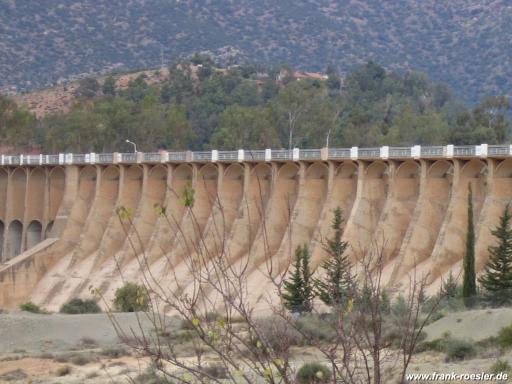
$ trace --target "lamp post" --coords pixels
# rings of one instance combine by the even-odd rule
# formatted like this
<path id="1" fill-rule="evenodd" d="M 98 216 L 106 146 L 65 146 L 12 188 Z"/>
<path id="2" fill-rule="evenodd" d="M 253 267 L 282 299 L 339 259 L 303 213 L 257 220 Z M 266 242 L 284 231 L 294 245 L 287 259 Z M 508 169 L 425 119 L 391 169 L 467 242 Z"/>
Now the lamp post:
<path id="1" fill-rule="evenodd" d="M 133 145 L 134 149 L 134 153 L 137 153 L 137 147 L 135 143 L 127 139 L 125 141 L 130 144 Z"/>

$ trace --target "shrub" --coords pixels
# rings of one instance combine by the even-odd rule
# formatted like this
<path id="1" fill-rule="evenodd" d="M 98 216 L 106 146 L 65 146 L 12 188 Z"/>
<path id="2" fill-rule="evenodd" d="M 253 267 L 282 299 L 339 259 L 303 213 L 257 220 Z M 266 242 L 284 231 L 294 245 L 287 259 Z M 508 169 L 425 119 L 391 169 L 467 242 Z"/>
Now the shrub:
<path id="1" fill-rule="evenodd" d="M 336 337 L 336 332 L 335 327 L 334 320 L 332 315 L 324 315 L 308 314 L 300 317 L 297 321 L 296 325 L 298 330 L 299 330 L 308 338 L 310 338 L 315 341 L 326 341 L 331 340 Z"/>
<path id="2" fill-rule="evenodd" d="M 59 367 L 56 372 L 56 375 L 60 377 L 65 376 L 71 373 L 71 367 L 66 365 L 66 366 Z"/>
<path id="3" fill-rule="evenodd" d="M 510 372 L 512 369 L 511 365 L 506 361 L 500 360 L 498 360 L 491 366 L 490 371 L 491 373 L 498 374 L 502 372 Z"/>
<path id="4" fill-rule="evenodd" d="M 40 314 L 47 314 L 48 312 L 37 305 L 31 302 L 26 302 L 21 304 L 20 304 L 19 308 L 23 311 Z"/>
<path id="5" fill-rule="evenodd" d="M 201 368 L 202 372 L 211 377 L 218 379 L 226 379 L 230 376 L 228 376 L 228 371 L 224 365 L 217 363 L 212 363 L 208 365 Z"/>
<path id="6" fill-rule="evenodd" d="M 316 362 L 306 363 L 301 366 L 297 373 L 296 379 L 299 384 L 326 383 L 330 381 L 331 373 L 329 368 L 323 364 Z"/>
<path id="7" fill-rule="evenodd" d="M 133 283 L 126 283 L 124 286 L 116 290 L 114 302 L 115 307 L 119 311 L 124 312 L 147 311 L 149 307 L 149 298 L 147 290 L 144 286 Z"/>
<path id="8" fill-rule="evenodd" d="M 445 350 L 445 346 L 446 344 L 444 340 L 440 339 L 434 339 L 436 340 L 429 341 L 425 341 L 418 343 L 415 349 L 415 352 L 418 353 L 427 351 L 431 351 L 444 352 Z"/>
<path id="9" fill-rule="evenodd" d="M 511 325 L 501 328 L 501 329 L 498 334 L 497 339 L 499 346 L 503 349 L 510 349 L 512 346 L 512 323 Z"/>
<path id="10" fill-rule="evenodd" d="M 101 356 L 106 356 L 112 358 L 118 358 L 120 357 L 129 355 L 129 353 L 125 348 L 121 347 L 106 347 L 108 348 L 103 348 L 100 352 Z"/>
<path id="11" fill-rule="evenodd" d="M 278 355 L 287 352 L 291 346 L 298 345 L 303 345 L 304 341 L 302 335 L 297 330 L 292 327 L 283 319 L 280 317 L 275 316 L 259 319 L 258 319 L 255 324 L 256 331 L 250 333 L 252 344 L 259 348 L 263 346 L 270 348 Z M 262 340 L 257 339 L 259 335 Z"/>
<path id="12" fill-rule="evenodd" d="M 476 349 L 473 343 L 466 340 L 452 339 L 445 345 L 447 357 L 450 360 L 464 360 L 473 357 L 476 353 Z"/>
<path id="13" fill-rule="evenodd" d="M 90 363 L 93 360 L 88 356 L 86 356 L 82 354 L 78 354 L 80 355 L 76 355 L 71 359 L 71 363 L 75 365 L 82 366 Z"/>
<path id="14" fill-rule="evenodd" d="M 96 313 L 101 312 L 101 309 L 95 301 L 91 299 L 83 300 L 79 298 L 75 298 L 62 305 L 60 309 L 60 313 L 73 314 Z"/>

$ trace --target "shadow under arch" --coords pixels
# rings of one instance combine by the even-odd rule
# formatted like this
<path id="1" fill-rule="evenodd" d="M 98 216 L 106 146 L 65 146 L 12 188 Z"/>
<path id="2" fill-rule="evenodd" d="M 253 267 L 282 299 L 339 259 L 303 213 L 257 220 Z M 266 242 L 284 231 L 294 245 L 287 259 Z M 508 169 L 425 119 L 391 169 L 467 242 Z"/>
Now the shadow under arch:
<path id="1" fill-rule="evenodd" d="M 388 165 L 385 163 L 381 161 L 376 161 L 374 162 L 373 162 L 367 167 L 366 172 L 366 177 L 369 179 L 383 179 L 388 169 Z"/>
<path id="2" fill-rule="evenodd" d="M 41 222 L 37 220 L 32 220 L 29 224 L 27 228 L 26 235 L 26 248 L 27 250 L 33 247 L 39 243 L 42 239 L 42 226 Z"/>
<path id="3" fill-rule="evenodd" d="M 321 179 L 326 180 L 328 176 L 328 168 L 326 164 L 322 162 L 316 162 L 312 164 L 306 169 L 306 180 L 319 179 Z"/>
<path id="4" fill-rule="evenodd" d="M 8 173 L 6 169 L 4 168 L 0 168 L 0 217 L 2 220 L 5 219 L 5 211 L 7 198 L 8 180 Z"/>
<path id="5" fill-rule="evenodd" d="M 49 221 L 45 229 L 44 234 L 44 238 L 46 239 L 52 237 L 52 233 L 54 222 L 52 219 L 51 221 Z"/>
<path id="6" fill-rule="evenodd" d="M 7 260 L 18 255 L 21 253 L 22 245 L 22 240 L 23 226 L 20 220 L 13 220 L 9 225 L 8 229 L 7 240 Z"/>
<path id="7" fill-rule="evenodd" d="M 28 171 L 28 176 L 27 203 L 25 217 L 25 221 L 36 220 L 42 221 L 44 216 L 46 175 L 45 171 L 41 166 Z"/>
<path id="8" fill-rule="evenodd" d="M 51 169 L 48 176 L 49 186 L 49 219 L 54 221 L 56 217 L 64 196 L 65 184 L 65 170 L 61 167 L 56 167 Z"/>
<path id="9" fill-rule="evenodd" d="M 337 168 L 335 174 L 335 178 L 340 179 L 346 179 L 357 178 L 358 172 L 358 167 L 356 163 L 347 161 L 348 162 L 342 162 Z"/>
<path id="10" fill-rule="evenodd" d="M 90 166 L 86 166 L 80 171 L 79 182 L 79 191 L 78 195 L 80 199 L 86 202 L 89 209 L 95 194 L 96 189 L 97 171 L 96 167 Z"/>
<path id="11" fill-rule="evenodd" d="M 396 171 L 396 177 L 404 179 L 418 178 L 420 175 L 421 168 L 419 164 L 415 161 L 411 160 L 408 160 L 399 165 Z"/>
<path id="12" fill-rule="evenodd" d="M 494 173 L 494 177 L 502 179 L 503 178 L 512 178 L 512 159 L 507 159 L 502 161 L 498 164 Z"/>
<path id="13" fill-rule="evenodd" d="M 100 186 L 100 195 L 104 198 L 109 200 L 113 200 L 117 198 L 119 190 L 120 170 L 117 166 L 109 166 L 102 170 L 102 174 Z"/>
<path id="14" fill-rule="evenodd" d="M 27 179 L 27 173 L 24 168 L 18 167 L 13 172 L 11 176 L 11 184 L 9 187 L 11 193 L 14 198 L 9 202 L 11 211 L 12 217 L 18 220 L 23 220 L 25 209 L 25 199 Z"/>
<path id="15" fill-rule="evenodd" d="M 4 261 L 3 260 L 3 252 L 4 240 L 4 236 L 5 228 L 4 223 L 1 219 L 0 221 L 0 262 Z"/>
<path id="16" fill-rule="evenodd" d="M 444 160 L 438 160 L 431 164 L 427 171 L 427 177 L 432 178 L 446 178 L 453 175 L 453 170 L 454 168 L 452 163 L 448 161 Z"/>

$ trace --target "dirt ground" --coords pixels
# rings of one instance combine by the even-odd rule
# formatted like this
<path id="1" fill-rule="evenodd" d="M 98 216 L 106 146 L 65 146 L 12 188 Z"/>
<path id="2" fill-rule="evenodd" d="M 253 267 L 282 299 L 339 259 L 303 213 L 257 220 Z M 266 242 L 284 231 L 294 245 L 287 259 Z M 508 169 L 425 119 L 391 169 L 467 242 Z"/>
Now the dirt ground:
<path id="1" fill-rule="evenodd" d="M 70 315 L 56 314 L 43 315 L 16 311 L 0 314 L 0 383 L 39 383 L 43 384 L 114 383 L 127 383 L 145 371 L 149 364 L 149 360 L 137 357 L 135 352 L 131 350 L 122 343 L 109 317 L 105 314 Z M 449 332 L 453 337 L 471 340 L 475 342 L 497 335 L 502 326 L 512 323 L 512 308 L 468 311 L 449 314 L 427 327 L 427 340 L 434 340 Z M 415 355 L 409 369 L 409 373 L 455 372 L 460 373 L 471 373 L 490 372 L 491 367 L 498 358 L 507 361 L 512 365 L 512 352 L 502 355 L 496 350 L 490 349 L 473 358 L 463 361 L 447 362 L 444 353 L 427 351 Z M 127 331 L 129 337 L 140 335 L 140 326 L 146 333 L 151 334 L 151 321 L 143 314 L 124 313 L 115 315 L 115 321 Z M 298 366 L 305 361 L 314 361 L 320 359 L 318 353 L 310 347 L 294 349 L 294 360 Z M 169 330 L 178 329 L 180 320 L 174 318 L 165 318 Z"/>

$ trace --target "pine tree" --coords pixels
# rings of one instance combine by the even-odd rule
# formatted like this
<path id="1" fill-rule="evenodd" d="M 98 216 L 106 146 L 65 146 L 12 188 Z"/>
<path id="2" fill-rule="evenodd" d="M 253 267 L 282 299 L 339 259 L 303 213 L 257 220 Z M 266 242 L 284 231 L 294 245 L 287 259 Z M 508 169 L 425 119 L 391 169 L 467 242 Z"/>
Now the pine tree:
<path id="1" fill-rule="evenodd" d="M 508 204 L 501 217 L 499 226 L 491 232 L 498 240 L 497 246 L 488 247 L 490 256 L 489 260 L 486 266 L 484 275 L 478 279 L 485 291 L 486 299 L 494 305 L 502 305 L 512 303 L 512 230 L 509 225 L 512 217 Z"/>
<path id="2" fill-rule="evenodd" d="M 309 267 L 309 261 L 310 257 L 308 248 L 305 244 L 304 246 L 298 246 L 295 251 L 295 260 L 293 273 L 289 280 L 284 282 L 284 289 L 286 293 L 282 294 L 285 307 L 291 311 L 300 313 L 311 312 L 312 308 L 312 301 L 314 294 L 312 283 L 312 274 Z"/>
<path id="3" fill-rule="evenodd" d="M 349 258 L 345 253 L 348 246 L 347 242 L 342 241 L 342 226 L 343 222 L 342 211 L 339 207 L 334 210 L 334 216 L 332 226 L 334 233 L 332 238 L 327 240 L 325 248 L 330 257 L 321 265 L 325 273 L 325 277 L 321 279 L 315 279 L 316 295 L 326 304 L 330 306 L 343 306 L 349 298 L 353 282 L 353 278 L 351 274 L 351 266 Z"/>
<path id="4" fill-rule="evenodd" d="M 440 295 L 445 298 L 453 298 L 457 297 L 458 289 L 457 282 L 451 271 L 450 272 L 447 279 L 447 280 L 443 282 L 440 291 Z"/>
<path id="5" fill-rule="evenodd" d="M 471 306 L 473 299 L 477 292 L 476 289 L 475 257 L 475 238 L 473 212 L 473 203 L 471 182 L 468 185 L 468 214 L 467 229 L 466 250 L 463 263 L 464 274 L 462 291 L 462 295 L 466 306 Z"/>

